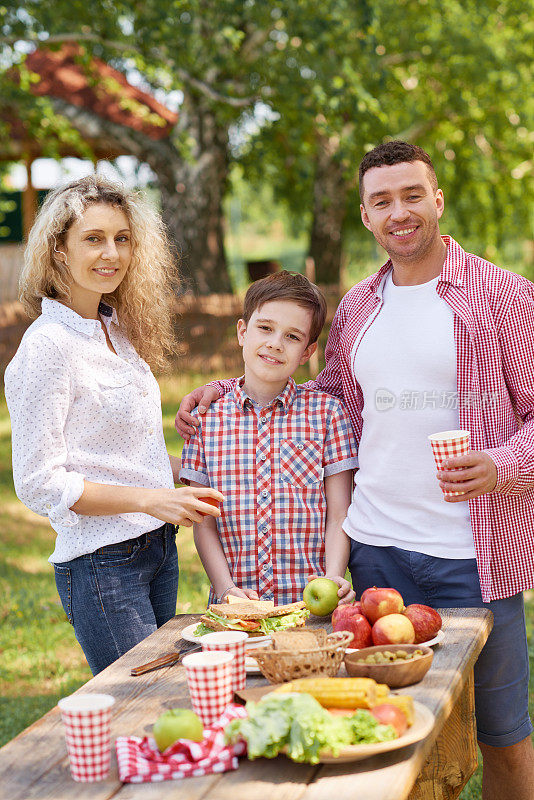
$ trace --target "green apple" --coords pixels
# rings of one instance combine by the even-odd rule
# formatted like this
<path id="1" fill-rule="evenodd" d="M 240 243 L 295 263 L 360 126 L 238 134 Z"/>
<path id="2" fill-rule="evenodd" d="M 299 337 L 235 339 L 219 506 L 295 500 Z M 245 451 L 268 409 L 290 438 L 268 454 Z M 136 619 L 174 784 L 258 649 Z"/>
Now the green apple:
<path id="1" fill-rule="evenodd" d="M 187 739 L 195 741 L 202 741 L 203 737 L 203 725 L 199 717 L 191 709 L 181 709 L 177 708 L 168 710 L 160 715 L 154 724 L 152 733 L 160 752 L 163 752 L 179 739 Z"/>
<path id="2" fill-rule="evenodd" d="M 312 580 L 305 586 L 303 593 L 303 600 L 308 610 L 313 614 L 317 616 L 327 616 L 337 607 L 339 599 L 338 594 L 339 586 L 333 581 L 324 577 L 320 577 Z"/>

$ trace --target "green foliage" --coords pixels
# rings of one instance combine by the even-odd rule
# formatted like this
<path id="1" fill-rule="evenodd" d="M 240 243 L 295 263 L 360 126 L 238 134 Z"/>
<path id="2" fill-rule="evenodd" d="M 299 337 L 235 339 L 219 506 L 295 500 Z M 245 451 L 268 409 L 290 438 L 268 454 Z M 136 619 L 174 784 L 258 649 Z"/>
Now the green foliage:
<path id="1" fill-rule="evenodd" d="M 179 90 L 184 98 L 174 140 L 184 160 L 199 164 L 208 142 L 193 113 L 201 107 L 212 112 L 223 135 L 230 129 L 232 156 L 241 160 L 249 180 L 272 187 L 276 198 L 288 205 L 298 230 L 310 219 L 316 156 L 319 147 L 343 167 L 349 188 L 356 188 L 356 166 L 365 152 L 380 141 L 394 137 L 410 139 L 431 152 L 447 201 L 444 228 L 460 239 L 466 247 L 497 260 L 509 241 L 523 238 L 530 225 L 528 183 L 532 173 L 531 41 L 534 30 L 533 0 L 488 0 L 483 5 L 473 0 L 379 0 L 325 0 L 319 8 L 313 0 L 288 0 L 276 4 L 237 0 L 120 0 L 98 3 L 67 0 L 29 4 L 20 0 L 0 8 L 0 23 L 5 36 L 45 41 L 48 35 L 80 37 L 89 54 L 101 56 L 122 71 L 136 70 L 147 86 L 167 92 Z M 23 71 L 15 102 L 35 135 L 54 153 L 53 138 L 74 136 L 68 125 L 55 117 L 47 100 L 29 99 L 27 90 L 33 78 Z M 358 242 L 363 241 L 358 212 L 359 201 L 354 192 L 349 203 L 346 230 Z M 2 60 L 6 66 L 23 56 L 13 50 Z M 265 121 L 259 124 L 262 109 L 269 112 Z"/>
<path id="2" fill-rule="evenodd" d="M 532 103 L 529 91 L 532 68 L 528 45 L 534 26 L 524 3 L 503 4 L 494 0 L 481 6 L 474 2 L 459 3 L 430 0 L 416 4 L 403 0 L 382 0 L 378 3 L 336 3 L 332 10 L 327 2 L 318 35 L 294 53 L 294 80 L 279 84 L 270 103 L 277 116 L 257 134 L 244 141 L 239 154 L 249 178 L 259 184 L 267 180 L 273 185 L 277 197 L 286 199 L 296 217 L 309 208 L 314 176 L 315 152 L 322 147 L 344 168 L 348 187 L 355 189 L 357 165 L 365 152 L 387 138 L 405 138 L 426 148 L 434 158 L 436 170 L 447 199 L 445 229 L 459 237 L 466 247 L 496 259 L 507 241 L 525 237 L 530 218 L 528 182 L 532 172 Z M 348 209 L 347 229 L 360 242 L 359 199 L 354 191 Z"/>
<path id="3" fill-rule="evenodd" d="M 307 248 L 307 232 L 310 222 L 310 213 L 292 216 L 288 203 L 279 197 L 271 185 L 265 182 L 256 184 L 239 164 L 231 171 L 231 193 L 226 199 L 225 212 L 227 221 L 226 248 L 233 285 L 239 290 L 245 289 L 249 282 L 245 272 L 245 261 L 259 259 L 272 259 L 280 261 L 284 268 L 297 271 L 303 271 Z M 379 268 L 387 258 L 386 254 L 376 243 L 373 237 L 358 218 L 357 224 L 346 231 L 344 243 L 345 249 L 345 266 L 343 281 L 345 290 Z M 521 238 L 506 239 L 498 251 L 490 256 L 497 265 L 520 274 L 534 280 L 534 264 L 528 242 Z M 471 236 L 465 241 L 456 229 L 454 217 L 447 211 L 441 223 L 441 230 L 459 239 L 461 245 L 482 256 L 486 250 L 484 241 Z M 352 191 L 350 202 L 357 204 L 357 191 Z"/>

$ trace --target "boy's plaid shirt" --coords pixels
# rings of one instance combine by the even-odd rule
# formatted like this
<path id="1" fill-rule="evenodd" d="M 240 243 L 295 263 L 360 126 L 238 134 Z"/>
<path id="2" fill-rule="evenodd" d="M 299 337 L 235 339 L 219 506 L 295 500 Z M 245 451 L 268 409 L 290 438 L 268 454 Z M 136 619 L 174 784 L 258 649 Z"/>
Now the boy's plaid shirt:
<path id="1" fill-rule="evenodd" d="M 180 476 L 182 480 L 193 480 L 221 491 L 225 497 L 217 523 L 219 535 L 233 580 L 238 587 L 256 590 L 262 599 L 272 599 L 278 605 L 302 600 L 302 591 L 312 573 L 325 574 L 324 538 L 326 519 L 326 504 L 323 477 L 357 467 L 355 440 L 349 420 L 339 400 L 325 393 L 302 388 L 290 378 L 283 392 L 258 414 L 242 388 L 242 379 L 237 382 L 232 391 L 210 406 L 206 414 L 198 417 L 201 423 L 196 435 L 184 446 Z"/>

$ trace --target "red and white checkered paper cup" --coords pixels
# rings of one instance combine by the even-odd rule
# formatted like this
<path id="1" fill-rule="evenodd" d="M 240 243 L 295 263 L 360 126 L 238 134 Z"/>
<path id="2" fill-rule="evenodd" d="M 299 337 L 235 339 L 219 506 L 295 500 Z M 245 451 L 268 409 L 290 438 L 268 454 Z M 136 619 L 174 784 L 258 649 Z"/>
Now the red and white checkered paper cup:
<path id="1" fill-rule="evenodd" d="M 182 663 L 186 670 L 186 674 L 193 710 L 200 718 L 204 725 L 210 725 L 218 719 L 231 701 L 233 696 L 232 681 L 232 663 L 234 659 L 233 653 L 218 651 L 208 651 L 190 654 L 183 658 Z"/>
<path id="2" fill-rule="evenodd" d="M 439 470 L 443 461 L 448 458 L 460 456 L 468 453 L 470 448 L 470 432 L 465 430 L 453 430 L 449 431 L 438 432 L 427 437 L 431 444 L 436 464 Z M 452 496 L 461 495 L 465 492 L 457 491 L 443 491 L 444 496 Z"/>
<path id="3" fill-rule="evenodd" d="M 82 695 L 72 695 L 58 701 L 58 705 L 62 713 L 72 779 L 81 782 L 93 782 L 103 780 L 109 772 L 110 760 L 110 733 L 111 709 L 115 699 L 109 694 L 84 694 Z"/>
<path id="4" fill-rule="evenodd" d="M 246 684 L 245 655 L 245 643 L 249 638 L 247 633 L 238 631 L 220 631 L 209 634 L 205 634 L 202 638 L 202 650 L 206 652 L 213 651 L 224 651 L 233 653 L 234 657 L 232 664 L 232 687 L 234 692 L 244 688 Z"/>

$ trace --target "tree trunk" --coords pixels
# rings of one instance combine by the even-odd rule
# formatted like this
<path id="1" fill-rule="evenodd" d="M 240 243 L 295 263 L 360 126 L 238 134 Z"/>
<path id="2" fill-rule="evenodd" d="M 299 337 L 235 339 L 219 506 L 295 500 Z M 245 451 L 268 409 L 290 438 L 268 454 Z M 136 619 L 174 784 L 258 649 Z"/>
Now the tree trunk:
<path id="1" fill-rule="evenodd" d="M 97 136 L 107 140 L 114 149 L 121 148 L 125 155 L 131 155 L 148 164 L 157 176 L 161 193 L 162 213 L 171 240 L 180 255 L 180 271 L 184 288 L 190 289 L 197 294 L 231 293 L 232 289 L 224 252 L 222 203 L 228 175 L 228 127 L 220 125 L 211 112 L 198 105 L 186 108 L 180 114 L 179 135 L 192 144 L 192 150 L 185 158 L 171 139 L 156 141 L 133 129 L 117 124 L 58 99 L 55 103 L 57 111 L 67 117 L 73 126 L 83 134 L 89 129 L 93 140 Z"/>
<path id="2" fill-rule="evenodd" d="M 339 284 L 340 279 L 343 239 L 343 226 L 346 215 L 349 186 L 343 172 L 342 167 L 334 157 L 334 148 L 326 139 L 320 139 L 317 154 L 314 183 L 313 216 L 310 238 L 309 255 L 314 259 L 316 271 L 316 281 L 320 284 Z"/>
<path id="3" fill-rule="evenodd" d="M 145 159 L 158 175 L 161 192 L 163 217 L 172 238 L 180 254 L 180 270 L 184 283 L 197 294 L 232 293 L 224 249 L 223 214 L 222 205 L 228 178 L 228 129 L 217 121 L 211 111 L 203 107 L 201 102 L 193 106 L 186 99 L 180 113 L 186 121 L 181 126 L 192 146 L 192 153 L 184 158 L 176 157 L 171 164 L 167 162 L 159 163 L 159 159 L 151 160 L 148 153 Z"/>

